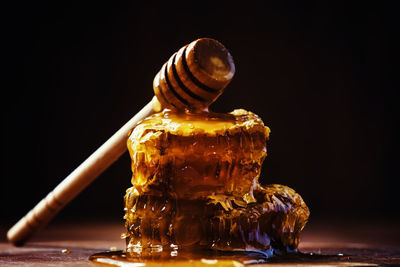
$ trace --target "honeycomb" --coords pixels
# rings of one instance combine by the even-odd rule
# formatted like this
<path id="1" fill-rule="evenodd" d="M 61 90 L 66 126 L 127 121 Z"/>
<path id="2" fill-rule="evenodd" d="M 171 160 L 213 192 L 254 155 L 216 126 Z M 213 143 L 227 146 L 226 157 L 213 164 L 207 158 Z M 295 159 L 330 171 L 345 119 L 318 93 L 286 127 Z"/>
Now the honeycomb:
<path id="1" fill-rule="evenodd" d="M 262 164 L 267 154 L 266 145 L 270 131 L 258 116 L 251 112 L 241 109 L 225 114 L 202 111 L 194 113 L 185 112 L 177 113 L 166 109 L 147 118 L 137 125 L 128 138 L 127 144 L 132 162 L 132 187 L 127 190 L 124 198 L 127 251 L 157 250 L 199 248 L 222 250 L 263 250 L 296 251 L 300 233 L 308 219 L 309 211 L 301 196 L 288 187 L 274 184 L 262 187 L 258 182 Z"/>

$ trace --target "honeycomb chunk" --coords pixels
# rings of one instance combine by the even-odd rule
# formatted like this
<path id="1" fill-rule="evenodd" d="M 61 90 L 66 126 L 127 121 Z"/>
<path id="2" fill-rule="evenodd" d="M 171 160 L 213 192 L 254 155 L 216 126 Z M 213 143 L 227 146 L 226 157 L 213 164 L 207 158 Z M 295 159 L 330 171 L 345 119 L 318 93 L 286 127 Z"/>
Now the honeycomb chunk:
<path id="1" fill-rule="evenodd" d="M 252 202 L 252 189 L 256 180 L 258 179 L 262 163 L 266 155 L 266 149 L 265 142 L 269 135 L 269 128 L 265 127 L 259 117 L 252 113 L 242 110 L 236 110 L 229 114 L 219 114 L 206 112 L 198 114 L 185 113 L 178 114 L 167 111 L 153 115 L 145 120 L 135 128 L 128 140 L 128 147 L 132 161 L 132 183 L 139 192 L 147 192 L 150 186 L 176 193 L 177 197 L 196 198 L 212 192 L 219 194 L 230 193 L 240 197 L 247 195 Z"/>
<path id="2" fill-rule="evenodd" d="M 220 114 L 208 112 L 190 113 L 174 113 L 168 110 L 153 115 L 144 120 L 133 130 L 128 140 L 128 147 L 132 161 L 132 187 L 127 190 L 125 197 L 125 210 L 127 250 L 133 250 L 151 248 L 167 248 L 172 246 L 209 248 L 221 250 L 244 249 L 265 249 L 296 250 L 298 243 L 298 237 L 308 218 L 310 212 L 301 197 L 290 188 L 279 185 L 260 186 L 258 182 L 262 164 L 267 154 L 266 144 L 270 131 L 258 116 L 253 113 L 240 109 L 227 114 Z"/>

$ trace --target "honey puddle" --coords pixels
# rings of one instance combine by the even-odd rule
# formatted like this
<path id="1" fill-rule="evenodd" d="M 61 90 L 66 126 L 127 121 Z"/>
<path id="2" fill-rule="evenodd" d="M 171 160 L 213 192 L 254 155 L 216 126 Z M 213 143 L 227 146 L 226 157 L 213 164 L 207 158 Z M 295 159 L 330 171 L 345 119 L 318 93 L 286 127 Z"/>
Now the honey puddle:
<path id="1" fill-rule="evenodd" d="M 166 266 L 172 266 L 176 267 L 183 266 L 232 266 L 236 267 L 260 263 L 266 263 L 271 254 L 272 251 L 234 251 L 230 252 L 209 250 L 191 251 L 172 250 L 168 252 L 164 251 L 154 253 L 150 253 L 146 255 L 135 253 L 129 253 L 123 250 L 112 252 L 112 251 L 94 254 L 89 259 L 91 262 L 102 265 L 113 266 L 147 266 L 151 267 Z"/>
<path id="2" fill-rule="evenodd" d="M 361 262 L 356 257 L 351 260 L 349 256 L 341 253 L 334 255 L 325 255 L 309 253 L 294 252 L 283 255 L 276 255 L 272 249 L 268 250 L 250 251 L 217 251 L 211 250 L 181 251 L 174 250 L 167 252 L 157 252 L 146 255 L 135 253 L 128 253 L 125 251 L 111 251 L 99 253 L 90 256 L 89 260 L 96 265 L 109 266 L 128 266 L 137 267 L 141 266 L 156 267 L 163 266 L 167 267 L 192 266 L 208 266 L 237 267 L 258 264 L 283 264 L 284 266 L 291 265 L 298 266 L 296 265 L 329 266 L 379 266 L 376 264 Z"/>

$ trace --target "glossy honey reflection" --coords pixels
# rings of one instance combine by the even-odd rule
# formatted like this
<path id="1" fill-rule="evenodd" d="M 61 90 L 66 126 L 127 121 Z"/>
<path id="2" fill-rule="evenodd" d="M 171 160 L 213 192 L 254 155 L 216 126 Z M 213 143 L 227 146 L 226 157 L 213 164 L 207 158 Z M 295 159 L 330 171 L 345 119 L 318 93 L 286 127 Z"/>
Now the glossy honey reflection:
<path id="1" fill-rule="evenodd" d="M 256 250 L 268 251 L 267 255 L 280 254 L 297 250 L 299 235 L 305 225 L 310 212 L 302 199 L 294 190 L 282 185 L 269 185 L 262 187 L 258 182 L 262 164 L 267 154 L 266 144 L 270 131 L 258 116 L 253 113 L 240 109 L 227 114 L 221 114 L 209 112 L 174 112 L 167 110 L 148 117 L 135 128 L 128 139 L 128 147 L 132 161 L 132 187 L 127 190 L 125 197 L 126 240 L 128 253 L 141 253 L 148 250 L 165 251 L 172 247 L 178 250 L 195 249 L 209 249 L 221 251 Z"/>
<path id="2" fill-rule="evenodd" d="M 181 266 L 190 267 L 211 267 L 215 266 L 222 267 L 241 267 L 254 264 L 261 264 L 265 263 L 283 266 L 295 266 L 299 265 L 304 266 L 378 266 L 378 264 L 370 263 L 367 258 L 354 255 L 354 256 L 340 254 L 333 254 L 295 253 L 290 253 L 282 255 L 276 255 L 271 258 L 268 251 L 257 250 L 255 251 L 221 251 L 200 249 L 195 251 L 181 250 L 172 250 L 160 252 L 148 251 L 145 253 L 131 253 L 124 251 L 106 252 L 94 254 L 90 257 L 90 261 L 99 265 L 116 266 L 129 266 L 136 267 L 140 266 L 153 267 L 177 267 Z"/>
<path id="3" fill-rule="evenodd" d="M 260 252 L 241 252 L 237 253 L 221 252 L 210 250 L 202 250 L 190 251 L 180 250 L 179 252 L 176 250 L 167 250 L 169 251 L 157 252 L 153 251 L 153 252 L 148 251 L 145 253 L 130 253 L 125 251 L 107 252 L 95 254 L 90 257 L 90 260 L 95 263 L 103 265 L 120 266 L 140 266 L 155 267 L 162 266 L 167 267 L 169 266 L 174 267 L 183 266 L 192 267 L 203 266 L 240 267 L 248 264 L 261 263 L 266 262 L 266 257 Z"/>

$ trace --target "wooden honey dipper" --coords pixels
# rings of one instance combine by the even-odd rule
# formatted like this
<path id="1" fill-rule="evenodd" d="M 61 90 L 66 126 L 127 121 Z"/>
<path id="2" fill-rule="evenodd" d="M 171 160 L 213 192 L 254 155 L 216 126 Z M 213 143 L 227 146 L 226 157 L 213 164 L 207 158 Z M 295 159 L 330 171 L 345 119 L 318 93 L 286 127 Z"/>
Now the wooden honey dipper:
<path id="1" fill-rule="evenodd" d="M 165 108 L 181 110 L 193 110 L 206 109 L 223 91 L 233 77 L 235 70 L 233 59 L 229 52 L 222 44 L 215 40 L 207 38 L 201 38 L 183 47 L 166 62 L 155 77 L 153 85 L 155 96 L 151 101 L 70 174 L 43 199 L 8 231 L 7 237 L 10 242 L 16 245 L 23 245 L 34 232 L 43 227 L 67 204 L 126 151 L 126 140 L 130 131 L 141 121 L 148 116 Z"/>

